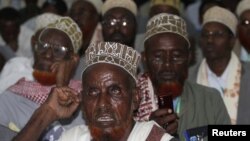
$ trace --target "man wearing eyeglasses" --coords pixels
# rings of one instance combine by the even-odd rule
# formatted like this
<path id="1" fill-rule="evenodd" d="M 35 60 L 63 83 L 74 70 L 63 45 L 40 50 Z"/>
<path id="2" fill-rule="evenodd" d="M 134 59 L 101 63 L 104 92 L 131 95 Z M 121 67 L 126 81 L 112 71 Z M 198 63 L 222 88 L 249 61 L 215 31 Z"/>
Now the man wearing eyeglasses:
<path id="1" fill-rule="evenodd" d="M 203 24 L 201 32 L 200 44 L 204 57 L 205 57 L 197 68 L 190 77 L 190 80 L 194 80 L 198 83 L 210 87 L 215 88 L 219 91 L 222 98 L 225 104 L 231 120 L 231 124 L 237 124 L 239 116 L 240 109 L 241 101 L 241 96 L 248 95 L 250 91 L 249 86 L 249 80 L 250 76 L 249 72 L 250 66 L 241 62 L 234 52 L 232 51 L 235 43 L 236 35 L 237 17 L 236 19 L 235 15 L 228 10 L 217 6 L 214 6 L 206 11 L 203 17 Z M 242 120 L 246 118 L 243 116 Z M 241 110 L 245 109 L 246 107 Z"/>
<path id="2" fill-rule="evenodd" d="M 242 46 L 241 49 L 240 60 L 247 62 L 250 62 L 250 0 L 244 0 L 240 1 L 237 7 L 236 12 L 239 21 L 237 31 L 238 29 L 238 38 Z M 247 85 L 242 79 L 241 84 L 241 85 L 245 85 L 245 87 L 241 87 L 242 89 L 240 94 L 238 110 L 237 123 L 238 124 L 250 124 L 250 119 L 246 117 L 250 117 L 250 113 L 248 109 L 249 107 L 249 101 L 250 97 L 249 92 L 249 80 Z M 250 77 L 248 76 L 249 77 L 245 77 L 246 82 Z M 249 72 L 249 68 L 248 70 L 244 73 Z"/>
<path id="3" fill-rule="evenodd" d="M 121 43 L 129 46 L 134 47 L 134 43 L 136 32 L 136 27 L 137 25 L 136 20 L 137 8 L 135 2 L 132 0 L 107 0 L 104 4 L 102 8 L 102 32 L 104 41 L 115 42 Z"/>
<path id="4" fill-rule="evenodd" d="M 238 25 L 238 38 L 240 42 L 241 46 L 242 44 L 240 55 L 240 59 L 243 61 L 250 62 L 250 28 L 250 1 L 248 0 L 242 0 L 238 5 L 236 10 L 236 14 L 237 14 L 239 20 Z"/>
<path id="5" fill-rule="evenodd" d="M 68 86 L 79 92 L 81 89 L 81 82 L 77 81 L 71 80 L 72 74 L 73 73 L 78 61 L 77 53 L 81 46 L 82 38 L 82 33 L 77 25 L 71 18 L 67 17 L 57 17 L 57 20 L 49 23 L 43 28 L 37 31 L 35 35 L 32 39 L 32 45 L 34 48 L 34 62 L 33 67 L 30 72 L 28 71 L 25 73 L 31 73 L 33 76 L 33 80 L 27 80 L 26 78 L 22 78 L 15 84 L 11 86 L 1 95 L 0 100 L 0 133 L 2 128 L 7 128 L 11 131 L 15 132 L 19 132 L 25 125 L 34 111 L 46 100 L 48 96 L 50 91 L 53 87 L 58 86 L 56 87 Z M 41 137 L 41 140 L 57 140 L 61 134 L 64 129 L 72 123 L 71 119 L 68 121 L 58 121 L 49 126 L 46 130 Z M 5 140 L 8 133 L 0 134 L 0 138 Z M 82 119 L 78 122 L 83 122 Z"/>

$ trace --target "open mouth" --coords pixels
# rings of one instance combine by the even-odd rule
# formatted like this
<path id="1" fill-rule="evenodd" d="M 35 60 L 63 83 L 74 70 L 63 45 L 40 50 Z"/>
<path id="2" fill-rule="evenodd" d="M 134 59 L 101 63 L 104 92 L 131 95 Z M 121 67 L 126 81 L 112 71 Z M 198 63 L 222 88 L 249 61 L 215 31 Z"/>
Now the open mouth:
<path id="1" fill-rule="evenodd" d="M 110 122 L 115 120 L 109 116 L 103 116 L 98 118 L 97 117 L 97 121 L 102 122 Z"/>
<path id="2" fill-rule="evenodd" d="M 165 72 L 160 74 L 161 79 L 166 80 L 174 80 L 175 78 L 175 74 L 173 73 Z"/>
<path id="3" fill-rule="evenodd" d="M 97 122 L 98 126 L 103 127 L 109 127 L 114 125 L 115 123 L 115 119 L 110 115 L 108 115 L 104 114 L 106 115 L 101 115 L 97 116 L 96 120 L 95 121 Z"/>

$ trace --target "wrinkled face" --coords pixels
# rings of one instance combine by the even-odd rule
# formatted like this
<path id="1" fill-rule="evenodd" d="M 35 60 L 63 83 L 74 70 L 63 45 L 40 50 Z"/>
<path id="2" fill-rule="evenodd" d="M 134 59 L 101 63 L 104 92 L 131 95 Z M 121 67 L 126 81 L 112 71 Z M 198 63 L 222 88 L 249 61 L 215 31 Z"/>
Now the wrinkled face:
<path id="1" fill-rule="evenodd" d="M 17 41 L 20 30 L 19 24 L 17 22 L 6 20 L 0 20 L 0 29 L 1 35 L 6 43 L 10 43 L 12 41 Z"/>
<path id="2" fill-rule="evenodd" d="M 234 45 L 235 41 L 235 39 L 233 35 L 230 31 L 225 25 L 215 22 L 209 22 L 204 25 L 201 32 L 200 42 L 200 46 L 203 52 L 203 54 L 207 60 L 207 61 L 211 61 L 225 58 L 230 57 L 232 49 Z"/>
<path id="3" fill-rule="evenodd" d="M 33 75 L 38 82 L 45 85 L 50 85 L 55 84 L 56 74 L 52 73 L 52 68 L 51 68 L 53 64 L 60 61 L 69 59 L 70 57 L 73 53 L 73 47 L 70 38 L 63 32 L 58 30 L 52 29 L 46 29 L 40 33 L 40 38 L 38 37 L 34 44 L 34 51 L 35 57 L 34 55 L 35 60 L 34 65 L 34 71 Z"/>
<path id="4" fill-rule="evenodd" d="M 163 34 L 158 34 L 148 39 L 145 43 L 145 59 L 147 67 L 148 70 L 152 81 L 156 88 L 162 84 L 167 83 L 172 86 L 177 88 L 175 89 L 181 89 L 186 78 L 187 78 L 189 59 L 189 55 L 188 44 L 186 40 L 182 37 L 176 34 L 170 33 L 161 33 Z M 177 96 L 178 95 L 179 95 L 181 91 L 182 90 L 178 90 Z"/>
<path id="5" fill-rule="evenodd" d="M 133 99 L 135 87 L 135 82 L 133 81 L 131 76 L 129 76 L 127 72 L 116 66 L 108 64 L 96 64 L 89 68 L 84 72 L 82 81 L 83 85 L 82 100 L 82 109 L 87 123 L 90 129 L 93 138 L 104 138 L 108 139 L 110 138 L 114 139 L 119 140 L 124 136 L 126 130 L 128 130 L 131 126 L 133 124 L 132 113 L 134 109 L 133 103 Z"/>
<path id="6" fill-rule="evenodd" d="M 88 2 L 86 1 L 79 0 L 74 3 L 73 4 L 70 10 L 69 14 L 72 19 L 77 23 L 83 33 L 84 33 L 82 38 L 83 40 L 83 45 L 82 51 L 84 52 L 88 46 L 90 42 L 94 32 L 96 26 L 99 20 L 99 15 L 94 6 Z"/>
<path id="7" fill-rule="evenodd" d="M 134 16 L 131 12 L 124 8 L 112 8 L 108 12 L 107 11 L 103 17 L 102 24 L 102 29 L 104 41 L 116 42 L 124 44 L 132 47 L 134 42 L 136 31 L 136 21 Z"/>
<path id="8" fill-rule="evenodd" d="M 243 12 L 240 17 L 238 27 L 238 31 L 240 43 L 243 45 L 248 52 L 249 54 L 250 52 L 250 10 L 246 10 L 248 11 Z"/>

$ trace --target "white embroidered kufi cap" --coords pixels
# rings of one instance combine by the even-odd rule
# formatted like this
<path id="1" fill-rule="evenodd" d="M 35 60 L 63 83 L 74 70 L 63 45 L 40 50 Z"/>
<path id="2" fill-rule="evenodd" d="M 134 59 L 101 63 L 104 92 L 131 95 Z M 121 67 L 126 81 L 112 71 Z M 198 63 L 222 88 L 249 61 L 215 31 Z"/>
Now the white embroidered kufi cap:
<path id="1" fill-rule="evenodd" d="M 212 22 L 216 22 L 220 23 L 224 25 L 230 29 L 235 36 L 236 32 L 236 27 L 238 22 L 236 17 L 232 12 L 227 9 L 217 6 L 214 6 L 210 8 L 205 12 L 205 13 L 203 17 L 203 21 L 202 25 L 204 26 L 207 23 Z"/>
<path id="2" fill-rule="evenodd" d="M 101 13 L 101 9 L 103 4 L 103 1 L 101 0 L 85 0 L 91 3 L 96 9 L 98 13 Z"/>
<path id="3" fill-rule="evenodd" d="M 187 42 L 190 48 L 190 43 L 188 37 L 188 35 L 186 27 L 186 22 L 180 17 L 176 15 L 165 13 L 161 13 L 152 17 L 148 22 L 146 28 L 146 32 L 144 40 L 144 42 L 150 38 L 151 37 L 158 34 L 163 33 L 174 33 L 179 35 L 184 38 Z"/>
<path id="4" fill-rule="evenodd" d="M 241 0 L 238 4 L 236 9 L 236 13 L 239 18 L 240 16 L 244 11 L 249 10 L 250 10 L 250 0 Z"/>
<path id="5" fill-rule="evenodd" d="M 121 68 L 129 73 L 134 79 L 137 83 L 137 68 L 139 64 L 140 60 L 140 54 L 135 50 L 134 49 L 123 44 L 112 42 L 100 42 L 98 43 L 94 43 L 90 44 L 90 45 L 85 52 L 86 60 L 85 59 L 86 67 L 85 69 L 84 67 L 83 74 L 86 69 L 95 64 L 101 63 L 105 63 L 115 65 Z"/>
<path id="6" fill-rule="evenodd" d="M 60 18 L 61 18 L 61 16 L 51 13 L 44 13 L 36 17 L 36 21 L 34 22 L 36 22 L 36 26 L 35 31 L 37 31 L 43 28 L 44 28 L 49 24 L 54 22 Z"/>
<path id="7" fill-rule="evenodd" d="M 108 11 L 113 8 L 119 7 L 124 8 L 128 10 L 134 14 L 136 17 L 137 13 L 137 8 L 136 3 L 132 0 L 106 0 L 103 5 L 102 8 L 102 15 L 103 15 Z"/>
<path id="8" fill-rule="evenodd" d="M 44 30 L 52 28 L 53 29 L 57 29 L 61 31 L 62 31 L 67 34 L 71 41 L 73 45 L 74 51 L 74 53 L 77 53 L 80 48 L 82 44 L 82 33 L 78 25 L 69 17 L 62 17 L 60 18 L 53 23 L 48 25 Z"/>

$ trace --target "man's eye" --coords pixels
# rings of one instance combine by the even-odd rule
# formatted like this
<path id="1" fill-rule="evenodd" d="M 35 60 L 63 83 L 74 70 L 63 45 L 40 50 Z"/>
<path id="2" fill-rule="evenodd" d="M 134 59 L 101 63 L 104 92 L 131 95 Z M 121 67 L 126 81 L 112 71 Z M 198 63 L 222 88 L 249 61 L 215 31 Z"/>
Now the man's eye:
<path id="1" fill-rule="evenodd" d="M 162 56 L 161 54 L 154 54 L 153 58 L 154 56 L 154 60 L 158 61 L 161 60 Z"/>
<path id="2" fill-rule="evenodd" d="M 96 96 L 101 92 L 99 90 L 95 88 L 91 88 L 90 90 L 89 88 L 88 95 L 91 96 Z"/>
<path id="3" fill-rule="evenodd" d="M 127 22 L 125 21 L 123 21 L 122 24 L 122 26 L 127 26 Z"/>
<path id="4" fill-rule="evenodd" d="M 115 24 L 114 20 L 113 22 L 112 20 L 110 23 L 111 26 L 114 26 Z"/>
<path id="5" fill-rule="evenodd" d="M 121 93 L 121 88 L 118 86 L 111 86 L 109 89 L 109 93 L 113 95 L 120 95 Z"/>
<path id="6" fill-rule="evenodd" d="M 183 54 L 182 54 L 178 52 L 174 53 L 173 54 L 173 58 L 183 58 Z"/>

